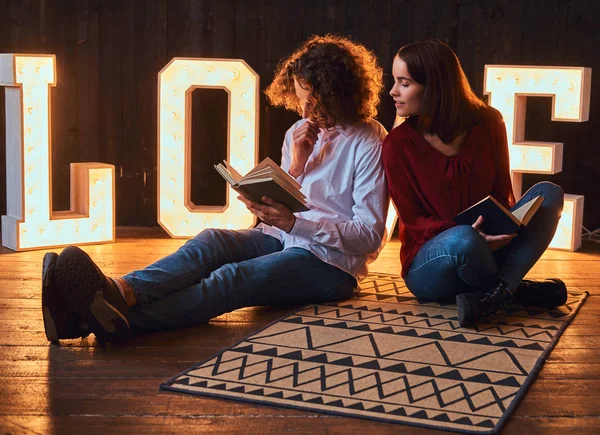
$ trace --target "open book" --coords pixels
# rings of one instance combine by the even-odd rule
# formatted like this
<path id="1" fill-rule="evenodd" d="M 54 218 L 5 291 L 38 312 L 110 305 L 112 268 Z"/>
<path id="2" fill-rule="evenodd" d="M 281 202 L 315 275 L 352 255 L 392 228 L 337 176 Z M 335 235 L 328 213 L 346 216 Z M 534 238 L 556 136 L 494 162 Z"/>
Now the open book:
<path id="1" fill-rule="evenodd" d="M 507 209 L 499 202 L 491 196 L 487 196 L 482 200 L 455 216 L 453 220 L 460 225 L 472 225 L 481 214 L 484 220 L 480 230 L 489 235 L 496 235 L 511 234 L 518 231 L 521 226 L 526 226 L 539 208 L 544 199 L 542 196 L 536 196 L 531 200 L 523 204 L 517 209 L 511 212 Z"/>
<path id="2" fill-rule="evenodd" d="M 306 205 L 306 198 L 300 190 L 301 186 L 288 174 L 278 165 L 274 161 L 267 157 L 246 175 L 242 176 L 231 166 L 225 161 L 214 166 L 219 173 L 232 187 L 237 192 L 249 200 L 259 203 L 264 203 L 261 199 L 264 195 L 287 206 L 293 212 L 298 212 L 310 210 Z"/>

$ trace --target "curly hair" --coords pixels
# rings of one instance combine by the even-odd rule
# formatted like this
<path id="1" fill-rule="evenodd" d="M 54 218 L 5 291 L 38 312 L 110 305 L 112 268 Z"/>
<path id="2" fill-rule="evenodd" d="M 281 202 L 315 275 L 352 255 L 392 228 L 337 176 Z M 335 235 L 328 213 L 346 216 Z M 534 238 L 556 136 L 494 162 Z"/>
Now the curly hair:
<path id="1" fill-rule="evenodd" d="M 299 47 L 293 54 L 282 60 L 276 70 L 273 81 L 264 92 L 273 106 L 283 106 L 302 115 L 302 107 L 295 92 L 294 79 L 311 92 L 309 112 L 305 115 L 323 128 L 330 128 L 336 125 L 358 125 L 376 116 L 383 85 L 383 72 L 374 54 L 364 46 L 347 38 L 331 34 L 323 36 L 312 36 Z"/>

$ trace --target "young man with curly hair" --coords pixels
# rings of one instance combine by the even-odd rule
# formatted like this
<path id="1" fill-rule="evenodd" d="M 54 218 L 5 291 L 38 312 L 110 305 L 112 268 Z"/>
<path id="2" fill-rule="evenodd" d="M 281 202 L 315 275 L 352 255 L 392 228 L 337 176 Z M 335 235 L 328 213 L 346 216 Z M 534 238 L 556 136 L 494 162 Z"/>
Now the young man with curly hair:
<path id="1" fill-rule="evenodd" d="M 262 305 L 291 305 L 326 302 L 350 297 L 367 273 L 367 264 L 376 258 L 384 239 L 388 197 L 381 157 L 381 144 L 387 132 L 375 119 L 382 89 L 382 71 L 374 55 L 363 46 L 342 37 L 327 35 L 311 38 L 280 64 L 266 93 L 272 104 L 296 111 L 303 117 L 286 132 L 283 144 L 281 166 L 300 183 L 311 210 L 295 214 L 283 205 L 263 196 L 261 204 L 239 197 L 251 212 L 265 222 L 253 229 L 239 231 L 208 229 L 186 242 L 179 250 L 147 267 L 118 278 L 106 277 L 85 252 L 75 247 L 68 247 L 58 256 L 54 253 L 46 254 L 43 267 L 43 305 L 46 334 L 50 341 L 83 336 L 91 332 L 100 338 L 111 340 L 124 336 L 132 330 L 150 331 L 202 324 L 219 315 L 242 307 Z"/>

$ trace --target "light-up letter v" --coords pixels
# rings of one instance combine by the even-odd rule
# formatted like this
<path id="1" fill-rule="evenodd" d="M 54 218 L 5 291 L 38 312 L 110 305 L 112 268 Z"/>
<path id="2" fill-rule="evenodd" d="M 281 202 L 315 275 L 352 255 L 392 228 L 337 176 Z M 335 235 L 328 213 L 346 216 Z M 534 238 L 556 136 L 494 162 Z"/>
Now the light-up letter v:
<path id="1" fill-rule="evenodd" d="M 51 55 L 0 54 L 0 86 L 6 86 L 6 95 L 7 215 L 2 216 L 2 245 L 16 251 L 74 244 L 109 242 L 114 241 L 114 166 L 100 163 L 71 163 L 71 205 L 69 211 L 53 212 L 51 202 L 51 177 L 50 91 L 50 86 L 56 86 L 55 56 Z"/>

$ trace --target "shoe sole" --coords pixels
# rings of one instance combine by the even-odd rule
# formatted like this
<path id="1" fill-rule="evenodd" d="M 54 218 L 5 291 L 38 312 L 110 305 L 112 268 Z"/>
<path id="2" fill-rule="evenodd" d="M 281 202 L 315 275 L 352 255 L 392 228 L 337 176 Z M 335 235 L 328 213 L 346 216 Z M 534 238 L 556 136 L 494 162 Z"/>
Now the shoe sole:
<path id="1" fill-rule="evenodd" d="M 54 320 L 52 316 L 50 308 L 42 304 L 42 309 L 45 334 L 49 342 L 58 342 L 59 339 Z M 42 293 L 50 286 L 49 279 L 50 279 L 49 272 L 53 265 L 55 265 L 58 255 L 55 253 L 46 253 L 43 260 L 42 281 Z"/>
<path id="2" fill-rule="evenodd" d="M 54 322 L 50 313 L 50 310 L 46 307 L 42 307 L 43 313 L 43 317 L 45 333 L 48 341 L 55 343 L 59 341 L 59 338 L 55 326 Z"/>
<path id="3" fill-rule="evenodd" d="M 103 341 L 108 341 L 120 338 L 130 333 L 130 326 L 128 320 L 122 315 L 120 311 L 104 299 L 104 276 L 85 252 L 75 247 L 69 247 L 59 256 L 60 267 L 56 267 L 55 274 L 59 291 L 64 299 L 68 302 L 72 309 L 87 322 L 96 336 Z"/>

